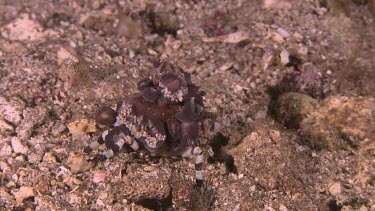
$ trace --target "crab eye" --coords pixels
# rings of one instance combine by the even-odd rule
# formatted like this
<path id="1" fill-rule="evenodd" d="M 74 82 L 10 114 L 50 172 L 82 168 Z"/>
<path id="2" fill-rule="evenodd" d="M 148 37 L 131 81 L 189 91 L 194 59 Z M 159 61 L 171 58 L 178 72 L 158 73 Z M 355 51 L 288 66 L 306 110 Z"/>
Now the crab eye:
<path id="1" fill-rule="evenodd" d="M 116 113 L 113 109 L 108 106 L 104 106 L 98 111 L 95 118 L 96 120 L 97 125 L 111 126 L 112 125 L 116 122 Z"/>
<path id="2" fill-rule="evenodd" d="M 160 83 L 168 89 L 169 91 L 174 92 L 178 91 L 180 88 L 181 84 L 179 80 L 177 75 L 173 73 L 166 73 L 162 75 L 160 79 Z"/>

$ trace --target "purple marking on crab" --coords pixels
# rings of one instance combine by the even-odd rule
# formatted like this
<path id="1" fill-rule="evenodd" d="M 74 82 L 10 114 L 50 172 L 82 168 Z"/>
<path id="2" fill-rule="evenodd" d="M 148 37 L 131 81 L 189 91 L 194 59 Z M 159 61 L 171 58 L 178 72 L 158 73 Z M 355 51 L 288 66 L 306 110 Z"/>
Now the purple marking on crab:
<path id="1" fill-rule="evenodd" d="M 160 83 L 164 86 L 170 91 L 172 92 L 176 92 L 180 89 L 181 83 L 179 80 L 177 75 L 173 73 L 169 73 L 169 72 L 161 75 L 160 79 Z"/>
<path id="2" fill-rule="evenodd" d="M 146 100 L 152 103 L 155 103 L 160 96 L 161 95 L 161 91 L 156 89 L 152 87 L 147 87 L 143 89 L 141 93 L 142 97 Z"/>
<path id="3" fill-rule="evenodd" d="M 187 123 L 191 123 L 197 121 L 199 117 L 197 113 L 194 108 L 195 106 L 193 102 L 189 100 L 188 102 L 185 102 L 180 112 L 177 113 L 175 117 L 179 120 L 179 121 Z"/>
<path id="4" fill-rule="evenodd" d="M 187 136 L 193 139 L 197 139 L 199 135 L 199 127 L 198 123 L 195 122 L 191 123 L 183 123 L 185 122 L 181 123 L 181 129 L 183 136 Z"/>

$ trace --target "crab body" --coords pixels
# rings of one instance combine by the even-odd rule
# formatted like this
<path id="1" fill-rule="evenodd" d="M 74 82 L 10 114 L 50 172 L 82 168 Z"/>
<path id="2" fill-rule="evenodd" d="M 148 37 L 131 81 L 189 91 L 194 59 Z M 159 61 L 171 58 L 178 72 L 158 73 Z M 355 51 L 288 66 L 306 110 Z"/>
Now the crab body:
<path id="1" fill-rule="evenodd" d="M 202 151 L 199 145 L 199 141 L 202 136 L 203 131 L 207 129 L 207 125 L 213 125 L 208 117 L 204 109 L 203 98 L 204 92 L 198 90 L 200 88 L 191 82 L 190 75 L 185 73 L 178 67 L 166 61 L 160 61 L 155 65 L 155 69 L 147 76 L 142 78 L 138 83 L 138 87 L 139 93 L 135 94 L 128 100 L 119 102 L 116 111 L 107 106 L 100 109 L 96 116 L 96 122 L 99 127 L 112 127 L 102 133 L 99 139 L 86 147 L 84 151 L 88 153 L 101 144 L 105 143 L 107 150 L 99 154 L 99 160 L 102 161 L 114 156 L 124 145 L 128 145 L 134 150 L 138 150 L 140 146 L 147 150 L 153 155 L 166 155 L 175 157 L 178 156 L 184 157 L 195 156 L 196 176 L 197 183 L 201 183 L 203 179 L 203 173 L 201 166 L 204 159 Z"/>

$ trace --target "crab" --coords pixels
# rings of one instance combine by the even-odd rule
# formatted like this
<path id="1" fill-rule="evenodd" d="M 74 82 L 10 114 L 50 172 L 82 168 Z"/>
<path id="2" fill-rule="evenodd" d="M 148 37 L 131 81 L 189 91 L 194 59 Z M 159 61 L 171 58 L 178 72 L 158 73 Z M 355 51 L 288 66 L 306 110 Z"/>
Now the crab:
<path id="1" fill-rule="evenodd" d="M 190 75 L 177 66 L 167 61 L 160 60 L 154 64 L 154 68 L 147 76 L 143 76 L 138 83 L 138 89 L 139 93 L 134 94 L 127 100 L 120 101 L 115 110 L 108 106 L 101 107 L 96 115 L 96 123 L 99 128 L 111 127 L 104 131 L 98 139 L 87 146 L 84 150 L 85 153 L 90 153 L 101 144 L 105 144 L 107 150 L 100 152 L 97 156 L 99 161 L 105 161 L 121 151 L 124 145 L 128 145 L 135 151 L 145 148 L 152 156 L 164 155 L 174 157 L 195 157 L 195 177 L 197 186 L 201 186 L 203 182 L 203 174 L 202 163 L 206 160 L 200 144 L 205 143 L 204 139 L 212 139 L 214 135 L 219 129 L 219 124 L 213 121 L 212 115 L 208 112 L 206 112 L 203 100 L 204 92 L 199 90 L 199 87 L 192 82 Z"/>

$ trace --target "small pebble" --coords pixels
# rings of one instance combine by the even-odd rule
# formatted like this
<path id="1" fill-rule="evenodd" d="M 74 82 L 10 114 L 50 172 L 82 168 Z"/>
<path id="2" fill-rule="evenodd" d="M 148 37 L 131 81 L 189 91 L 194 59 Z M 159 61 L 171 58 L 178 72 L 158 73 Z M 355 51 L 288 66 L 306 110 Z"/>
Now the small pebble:
<path id="1" fill-rule="evenodd" d="M 23 145 L 20 140 L 20 139 L 16 138 L 18 137 L 13 137 L 11 141 L 11 144 L 14 152 L 16 153 L 20 153 L 24 155 L 27 155 L 29 151 L 28 147 Z"/>
<path id="2" fill-rule="evenodd" d="M 280 54 L 280 56 L 281 64 L 285 66 L 286 65 L 290 62 L 289 57 L 289 52 L 285 49 L 283 49 Z"/>
<path id="3" fill-rule="evenodd" d="M 80 173 L 86 171 L 91 168 L 91 163 L 88 162 L 83 155 L 74 155 L 69 158 L 68 159 L 67 164 L 69 167 L 71 172 L 74 174 Z"/>
<path id="4" fill-rule="evenodd" d="M 93 178 L 93 182 L 95 183 L 99 183 L 104 181 L 106 177 L 106 174 L 103 172 L 95 172 Z"/>
<path id="5" fill-rule="evenodd" d="M 59 135 L 67 129 L 66 125 L 62 123 L 59 122 L 57 123 L 52 127 L 51 134 L 56 137 L 57 136 Z"/>
<path id="6" fill-rule="evenodd" d="M 66 126 L 68 127 L 70 133 L 75 136 L 84 135 L 82 134 L 96 132 L 95 122 L 92 120 L 85 119 L 81 119 L 70 123 Z"/>
<path id="7" fill-rule="evenodd" d="M 273 41 L 274 41 L 280 44 L 284 42 L 284 40 L 283 36 L 278 33 L 273 33 L 271 37 Z"/>
<path id="8" fill-rule="evenodd" d="M 5 143 L 0 150 L 0 157 L 5 158 L 3 157 L 8 157 L 12 155 L 12 148 L 9 144 Z"/>
<path id="9" fill-rule="evenodd" d="M 46 35 L 42 32 L 43 30 L 41 24 L 34 20 L 30 19 L 28 14 L 21 14 L 19 17 L 4 27 L 5 31 L 4 29 L 1 34 L 4 38 L 12 40 L 28 41 L 37 40 L 45 36 Z"/>
<path id="10" fill-rule="evenodd" d="M 39 164 L 41 162 L 43 155 L 38 154 L 34 153 L 29 155 L 28 156 L 28 161 L 33 164 Z"/>
<path id="11" fill-rule="evenodd" d="M 36 107 L 34 108 L 27 108 L 23 110 L 23 115 L 24 119 L 23 120 L 17 128 L 16 130 L 17 134 L 21 139 L 26 140 L 30 138 L 31 137 L 35 127 L 38 125 L 42 124 L 47 117 L 48 116 L 48 112 L 47 108 L 43 107 Z"/>
<path id="12" fill-rule="evenodd" d="M 280 27 L 277 29 L 277 31 L 278 33 L 285 38 L 288 38 L 290 36 L 289 32 L 284 29 Z"/>
<path id="13" fill-rule="evenodd" d="M 12 197 L 4 188 L 0 188 L 0 201 L 5 202 L 11 203 L 12 199 Z"/>
<path id="14" fill-rule="evenodd" d="M 56 163 L 56 158 L 51 152 L 47 152 L 43 157 L 43 162 L 50 163 Z"/>
<path id="15" fill-rule="evenodd" d="M 296 32 L 296 33 L 293 34 L 293 36 L 297 41 L 298 42 L 302 42 L 304 38 L 302 35 Z"/>
<path id="16" fill-rule="evenodd" d="M 306 47 L 301 47 L 298 51 L 299 54 L 303 56 L 307 56 L 308 52 L 308 48 Z"/>
<path id="17" fill-rule="evenodd" d="M 35 196 L 34 191 L 32 187 L 28 187 L 22 186 L 18 191 L 14 193 L 14 196 L 16 200 L 16 203 L 19 205 L 26 199 L 30 197 L 31 197 Z"/>
<path id="18" fill-rule="evenodd" d="M 74 50 L 71 48 L 65 47 L 67 48 L 62 47 L 61 46 L 57 52 L 57 56 L 56 54 L 57 59 L 57 63 L 60 65 L 64 64 L 67 59 L 70 62 L 78 62 L 78 60 L 76 56 L 74 55 L 76 54 Z"/>
<path id="19" fill-rule="evenodd" d="M 335 196 L 341 193 L 342 191 L 342 187 L 340 182 L 337 182 L 335 183 L 329 187 L 329 191 L 331 195 Z"/>
<path id="20" fill-rule="evenodd" d="M 6 162 L 2 161 L 0 161 L 0 169 L 3 173 L 7 171 L 10 171 L 10 168 Z"/>
<path id="21" fill-rule="evenodd" d="M 0 119 L 0 132 L 7 131 L 12 131 L 14 129 L 13 126 L 12 126 L 6 122 Z"/>
<path id="22" fill-rule="evenodd" d="M 74 177 L 67 177 L 62 181 L 70 187 L 73 188 L 82 184 L 82 181 Z"/>
<path id="23" fill-rule="evenodd" d="M 81 204 L 82 198 L 75 194 L 69 194 L 68 199 L 69 204 L 73 205 L 77 205 Z"/>
<path id="24" fill-rule="evenodd" d="M 13 100 L 9 101 L 5 99 L 6 98 L 0 96 L 0 117 L 1 115 L 3 119 L 16 125 L 18 125 L 22 120 L 22 111 L 24 107 L 24 106 L 21 102 L 17 100 Z"/>

